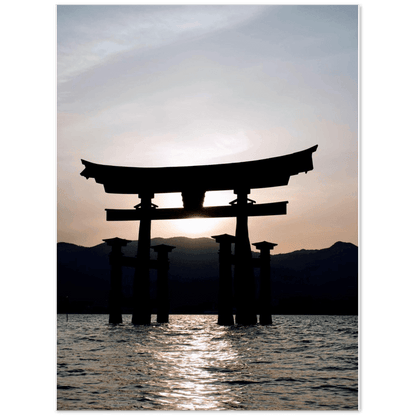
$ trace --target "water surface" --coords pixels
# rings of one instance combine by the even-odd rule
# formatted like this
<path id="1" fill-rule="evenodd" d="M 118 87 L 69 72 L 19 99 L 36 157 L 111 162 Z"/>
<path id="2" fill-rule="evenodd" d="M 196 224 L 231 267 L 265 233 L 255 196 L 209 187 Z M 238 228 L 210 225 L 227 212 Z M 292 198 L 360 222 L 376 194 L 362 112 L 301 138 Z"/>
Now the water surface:
<path id="1" fill-rule="evenodd" d="M 227 327 L 216 325 L 216 315 L 171 315 L 169 324 L 153 324 L 149 326 L 132 326 L 130 315 L 123 315 L 124 325 L 109 325 L 107 315 L 70 315 L 67 323 L 65 315 L 58 315 L 57 348 L 57 406 L 58 410 L 322 410 L 358 410 L 358 318 L 354 316 L 273 316 L 273 325 L 237 326 Z"/>

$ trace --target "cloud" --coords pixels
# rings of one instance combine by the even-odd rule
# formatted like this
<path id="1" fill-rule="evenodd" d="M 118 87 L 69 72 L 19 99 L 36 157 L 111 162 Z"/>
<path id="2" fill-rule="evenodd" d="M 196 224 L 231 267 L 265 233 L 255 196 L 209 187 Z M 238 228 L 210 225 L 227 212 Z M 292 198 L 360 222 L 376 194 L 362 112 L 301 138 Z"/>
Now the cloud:
<path id="1" fill-rule="evenodd" d="M 58 6 L 58 84 L 63 84 L 78 75 L 98 65 L 102 65 L 110 59 L 123 52 L 135 50 L 135 55 L 141 51 L 146 51 L 180 41 L 201 36 L 240 24 L 255 17 L 263 11 L 263 7 L 257 6 L 234 7 L 230 6 Z"/>

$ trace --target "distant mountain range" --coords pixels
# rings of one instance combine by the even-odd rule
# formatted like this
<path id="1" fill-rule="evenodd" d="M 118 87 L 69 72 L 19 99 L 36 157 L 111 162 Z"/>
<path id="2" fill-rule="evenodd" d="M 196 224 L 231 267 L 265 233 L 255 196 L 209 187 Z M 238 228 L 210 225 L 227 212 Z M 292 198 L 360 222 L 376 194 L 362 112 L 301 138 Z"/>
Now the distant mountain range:
<path id="1" fill-rule="evenodd" d="M 272 313 L 277 314 L 358 314 L 358 247 L 350 243 L 337 242 L 329 248 L 318 250 L 301 250 L 285 254 L 271 255 Z M 152 239 L 152 245 L 167 244 L 177 247 L 169 254 L 170 266 L 169 274 L 170 306 L 170 313 L 202 313 L 215 312 L 217 308 L 218 286 L 218 252 L 219 246 L 213 239 L 207 238 L 192 239 L 183 237 Z M 57 279 L 58 313 L 70 312 L 75 313 L 107 313 L 110 276 L 110 271 L 108 255 L 111 249 L 104 243 L 89 248 L 67 243 L 57 243 Z M 124 313 L 131 313 L 134 269 L 125 267 L 123 273 Z M 156 305 L 156 271 L 151 270 L 151 294 L 152 304 Z M 122 249 L 125 256 L 135 257 L 137 249 L 137 242 L 132 242 Z M 259 269 L 255 269 L 258 292 Z M 253 252 L 253 257 L 259 257 L 259 252 Z M 156 254 L 152 251 L 152 258 L 156 258 Z M 65 301 L 68 296 L 69 303 Z"/>

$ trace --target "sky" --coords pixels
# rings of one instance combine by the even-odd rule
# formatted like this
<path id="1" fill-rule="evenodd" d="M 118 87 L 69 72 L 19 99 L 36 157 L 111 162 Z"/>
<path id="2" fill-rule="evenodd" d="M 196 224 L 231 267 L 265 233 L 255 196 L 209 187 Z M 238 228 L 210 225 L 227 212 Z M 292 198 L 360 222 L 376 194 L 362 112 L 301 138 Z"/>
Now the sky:
<path id="1" fill-rule="evenodd" d="M 138 196 L 106 194 L 102 185 L 80 176 L 82 159 L 101 164 L 146 167 L 212 164 L 254 160 L 289 154 L 318 144 L 318 149 L 313 155 L 314 171 L 290 177 L 289 186 L 252 190 L 249 197 L 258 203 L 289 201 L 287 215 L 249 218 L 250 242 L 269 241 L 278 244 L 272 254 L 304 249 L 323 249 L 340 240 L 358 245 L 358 6 L 145 6 L 57 6 L 57 240 L 85 246 L 100 244 L 103 239 L 116 237 L 137 240 L 139 222 L 106 222 L 105 208 L 133 208 L 139 201 Z M 207 237 L 224 233 L 235 234 L 235 218 L 225 219 L 199 219 L 152 222 L 152 237 Z M 232 191 L 206 193 L 205 205 L 226 205 L 236 197 Z M 181 194 L 155 195 L 153 202 L 160 207 L 181 206 Z"/>

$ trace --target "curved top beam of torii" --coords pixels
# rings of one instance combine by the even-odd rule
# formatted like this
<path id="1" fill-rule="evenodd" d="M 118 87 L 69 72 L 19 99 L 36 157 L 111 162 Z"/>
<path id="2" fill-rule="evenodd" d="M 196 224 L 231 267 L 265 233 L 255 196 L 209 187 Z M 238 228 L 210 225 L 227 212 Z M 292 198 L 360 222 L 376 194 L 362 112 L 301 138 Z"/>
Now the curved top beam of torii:
<path id="1" fill-rule="evenodd" d="M 318 144 L 308 149 L 287 155 L 254 161 L 211 165 L 204 165 L 177 167 L 127 167 L 96 164 L 85 160 L 80 161 L 86 166 L 80 175 L 88 178 L 94 178 L 97 183 L 103 184 L 105 192 L 119 194 L 170 193 L 174 192 L 191 193 L 199 193 L 203 194 L 207 191 L 213 191 L 264 188 L 287 185 L 290 177 L 299 173 L 313 170 L 312 153 L 316 151 Z"/>

